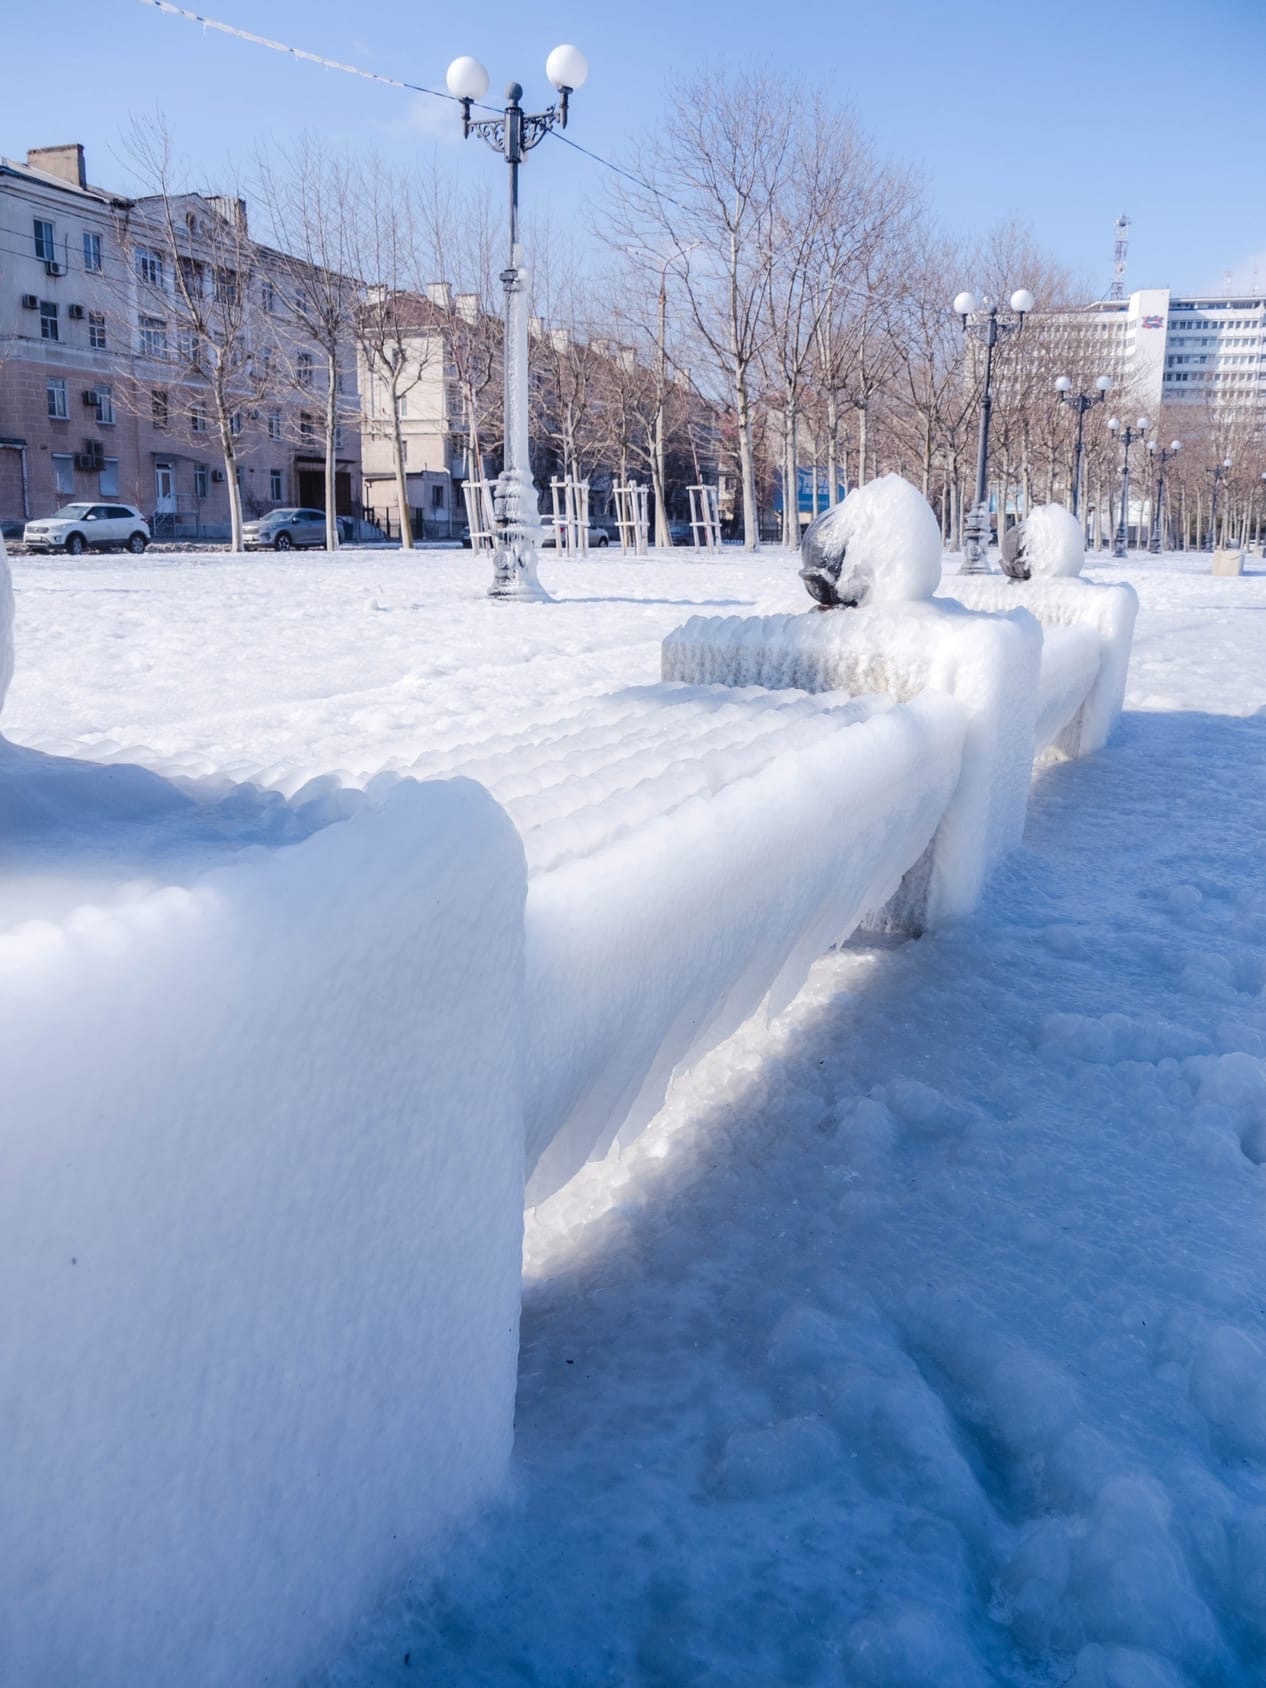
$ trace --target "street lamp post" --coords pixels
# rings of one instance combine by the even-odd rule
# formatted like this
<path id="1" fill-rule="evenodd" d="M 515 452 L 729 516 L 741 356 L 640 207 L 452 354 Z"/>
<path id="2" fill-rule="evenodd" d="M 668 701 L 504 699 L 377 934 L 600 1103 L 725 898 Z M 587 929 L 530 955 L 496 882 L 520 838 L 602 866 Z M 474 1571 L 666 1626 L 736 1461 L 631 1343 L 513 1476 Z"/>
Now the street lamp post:
<path id="1" fill-rule="evenodd" d="M 1232 469 L 1233 465 L 1231 458 L 1227 458 L 1215 465 L 1211 471 L 1213 482 L 1210 510 L 1209 537 L 1206 549 L 1213 551 L 1216 547 L 1216 510 L 1219 485 Z"/>
<path id="2" fill-rule="evenodd" d="M 1115 437 L 1119 435 L 1124 446 L 1121 503 L 1112 553 L 1113 558 L 1123 559 L 1128 556 L 1129 454 L 1131 445 L 1145 435 L 1150 424 L 1146 417 L 1140 417 L 1132 429 L 1128 424 L 1123 428 L 1116 417 L 1109 419 L 1108 427 Z"/>
<path id="3" fill-rule="evenodd" d="M 1096 392 L 1092 395 L 1081 393 L 1071 396 L 1072 383 L 1067 376 L 1061 376 L 1053 383 L 1060 402 L 1074 408 L 1077 418 L 1076 437 L 1071 500 L 1073 516 L 1080 516 L 1080 497 L 1084 451 L 1083 431 L 1085 414 L 1096 405 L 1104 402 L 1112 384 L 1109 376 L 1101 375 L 1095 381 Z"/>
<path id="4" fill-rule="evenodd" d="M 504 366 L 504 463 L 493 494 L 496 537 L 490 597 L 548 600 L 536 574 L 541 528 L 529 460 L 528 377 L 529 332 L 528 280 L 519 233 L 519 165 L 553 127 L 566 128 L 570 96 L 587 80 L 588 65 L 582 52 L 570 45 L 555 47 L 546 61 L 546 75 L 560 96 L 558 104 L 539 114 L 527 114 L 519 104 L 524 90 L 516 81 L 506 85 L 504 114 L 489 119 L 471 120 L 471 106 L 487 92 L 490 80 L 487 70 L 475 58 L 459 57 L 449 67 L 446 78 L 449 92 L 463 104 L 463 136 L 478 135 L 504 157 L 509 167 L 509 262 L 500 277 L 505 291 Z"/>
<path id="5" fill-rule="evenodd" d="M 1010 307 L 1015 319 L 999 318 L 997 303 L 986 296 L 979 301 L 968 291 L 960 292 L 953 301 L 953 310 L 960 317 L 963 330 L 986 347 L 986 358 L 978 441 L 977 468 L 974 506 L 967 519 L 964 536 L 965 554 L 963 572 L 969 574 L 988 572 L 987 556 L 990 534 L 987 494 L 988 443 L 992 404 L 992 373 L 993 351 L 1000 338 L 1022 329 L 1025 316 L 1034 306 L 1034 296 L 1024 288 L 1010 294 Z"/>
<path id="6" fill-rule="evenodd" d="M 1175 439 L 1168 448 L 1158 448 L 1156 440 L 1147 440 L 1147 450 L 1158 468 L 1157 487 L 1149 549 L 1151 554 L 1160 554 L 1163 548 L 1162 531 L 1165 466 L 1181 449 L 1181 442 Z"/>

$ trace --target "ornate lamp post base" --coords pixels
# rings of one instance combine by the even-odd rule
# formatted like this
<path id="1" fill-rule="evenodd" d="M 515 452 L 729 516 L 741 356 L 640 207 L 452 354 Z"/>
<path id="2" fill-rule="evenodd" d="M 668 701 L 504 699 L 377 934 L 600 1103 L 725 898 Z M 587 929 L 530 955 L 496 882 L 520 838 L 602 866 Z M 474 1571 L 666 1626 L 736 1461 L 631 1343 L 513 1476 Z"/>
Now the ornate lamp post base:
<path id="1" fill-rule="evenodd" d="M 981 574 L 990 572 L 988 565 L 988 550 L 991 534 L 988 503 L 975 504 L 968 512 L 964 520 L 964 561 L 961 572 L 965 574 Z"/>
<path id="2" fill-rule="evenodd" d="M 492 598 L 553 602 L 538 578 L 538 549 L 541 530 L 537 517 L 535 488 L 529 473 L 522 470 L 504 470 L 497 480 L 493 495 L 498 532 L 493 558 L 493 581 L 488 594 Z"/>

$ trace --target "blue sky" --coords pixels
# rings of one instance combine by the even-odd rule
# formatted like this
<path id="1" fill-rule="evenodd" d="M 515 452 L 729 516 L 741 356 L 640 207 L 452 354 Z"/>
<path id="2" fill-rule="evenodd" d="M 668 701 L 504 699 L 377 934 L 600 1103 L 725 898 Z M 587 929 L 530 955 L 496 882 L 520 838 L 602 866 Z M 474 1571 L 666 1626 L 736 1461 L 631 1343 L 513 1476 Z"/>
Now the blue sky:
<path id="1" fill-rule="evenodd" d="M 1133 218 L 1128 284 L 1219 288 L 1227 268 L 1247 288 L 1255 264 L 1266 287 L 1266 216 L 1261 71 L 1266 59 L 1266 0 L 1152 0 L 1138 6 L 1101 0 L 892 0 L 868 5 L 802 0 L 793 7 L 761 0 L 646 0 L 634 7 L 553 0 L 537 5 L 371 0 L 358 6 L 319 0 L 188 0 L 191 9 L 316 52 L 422 84 L 441 86 L 449 59 L 467 51 L 487 63 L 496 90 L 514 75 L 538 107 L 549 102 L 543 58 L 560 41 L 575 41 L 589 56 L 592 77 L 574 107 L 573 137 L 610 158 L 628 158 L 632 136 L 655 120 L 671 82 L 714 65 L 769 67 L 818 85 L 849 106 L 880 149 L 922 173 L 939 216 L 958 232 L 980 231 L 1004 215 L 1024 217 L 1041 243 L 1105 291 L 1110 280 L 1113 223 L 1120 210 Z M 163 111 L 195 186 L 214 187 L 234 159 L 246 166 L 257 144 L 305 129 L 428 167 L 437 152 L 447 169 L 496 181 L 497 162 L 477 143 L 462 144 L 453 107 L 293 61 L 162 14 L 137 0 L 56 0 L 54 30 L 44 7 L 12 8 L 6 23 L 5 97 L 0 107 L 0 152 L 20 157 L 30 145 L 83 141 L 94 182 L 128 186 L 122 136 L 131 114 Z M 531 158 L 524 195 L 546 196 L 582 232 L 597 216 L 605 172 L 572 152 L 547 143 Z"/>

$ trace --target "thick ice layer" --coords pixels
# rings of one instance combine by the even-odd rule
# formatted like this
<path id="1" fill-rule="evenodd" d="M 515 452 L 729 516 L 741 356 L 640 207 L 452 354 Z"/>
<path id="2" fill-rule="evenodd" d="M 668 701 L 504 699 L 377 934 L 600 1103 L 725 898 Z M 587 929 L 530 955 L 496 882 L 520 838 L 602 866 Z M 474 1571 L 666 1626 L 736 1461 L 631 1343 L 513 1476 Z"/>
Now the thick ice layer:
<path id="1" fill-rule="evenodd" d="M 0 1211 L 0 1416 L 7 1450 L 0 1513 L 0 1680 L 6 1688 L 126 1688 L 295 1681 L 385 1593 L 407 1580 L 436 1531 L 474 1507 L 502 1479 L 510 1450 L 518 1319 L 522 1193 L 519 1018 L 525 873 L 520 844 L 501 810 L 472 783 L 401 787 L 342 826 L 180 888 L 19 928 L 0 940 L 0 1094 L 4 1095 Z"/>
<path id="2" fill-rule="evenodd" d="M 1069 757 L 1081 757 L 1105 746 L 1119 718 L 1127 680 L 1138 601 L 1134 588 L 1125 583 L 1103 584 L 1077 579 L 1011 581 L 995 576 L 960 576 L 946 587 L 956 601 L 972 609 L 997 612 L 1023 607 L 1047 628 L 1085 627 L 1094 630 L 1100 641 L 1099 669 L 1082 705 L 1053 739 L 1054 748 Z"/>
<path id="3" fill-rule="evenodd" d="M 411 772 L 432 775 L 461 767 L 502 801 L 522 836 L 530 874 L 527 914 L 527 1154 L 532 1202 L 556 1189 L 590 1157 L 636 1135 L 661 1104 L 670 1076 L 726 1036 L 767 1001 L 776 1011 L 795 994 L 813 961 L 886 901 L 932 836 L 959 771 L 963 715 L 948 698 L 929 698 L 915 710 L 894 708 L 890 699 L 825 700 L 786 691 L 657 685 L 619 693 L 479 743 L 451 742 L 418 759 Z"/>
<path id="4" fill-rule="evenodd" d="M 915 929 L 973 908 L 990 869 L 1021 837 L 1031 773 L 1040 651 L 1040 628 L 1024 611 L 1003 616 L 974 616 L 939 599 L 933 603 L 764 617 L 693 618 L 663 641 L 664 679 L 736 686 L 792 687 L 811 692 L 886 693 L 905 701 L 929 689 L 952 695 L 967 716 L 961 777 L 930 852 L 887 913 L 889 922 Z"/>
<path id="5" fill-rule="evenodd" d="M 842 603 L 854 606 L 930 599 L 941 576 L 941 537 L 936 519 L 926 500 L 911 484 L 893 473 L 855 489 L 842 503 L 816 517 L 806 531 L 801 545 L 802 571 L 813 595 L 825 603 Z"/>
<path id="6" fill-rule="evenodd" d="M 636 758 L 604 768 L 600 784 L 567 817 L 557 816 L 524 837 L 532 871 L 527 910 L 528 1135 L 529 1201 L 542 1199 L 615 1141 L 630 1142 L 662 1105 L 668 1082 L 765 1004 L 777 1013 L 801 987 L 813 961 L 887 901 L 932 837 L 959 774 L 963 716 L 949 699 L 928 697 L 901 709 L 876 700 L 833 703 L 790 694 L 661 689 Z"/>
<path id="7" fill-rule="evenodd" d="M 13 596 L 11 578 L 3 535 L 0 533 L 0 713 L 2 713 L 6 693 L 13 674 L 14 658 L 13 631 Z"/>

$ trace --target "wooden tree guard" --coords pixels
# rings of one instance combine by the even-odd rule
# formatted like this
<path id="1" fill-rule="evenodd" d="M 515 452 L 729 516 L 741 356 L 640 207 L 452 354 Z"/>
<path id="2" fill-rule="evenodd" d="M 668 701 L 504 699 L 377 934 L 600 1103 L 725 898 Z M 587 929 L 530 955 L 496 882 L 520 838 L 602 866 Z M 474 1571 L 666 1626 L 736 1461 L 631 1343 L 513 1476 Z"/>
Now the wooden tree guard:
<path id="1" fill-rule="evenodd" d="M 695 549 L 718 553 L 721 549 L 718 495 L 718 488 L 713 485 L 693 485 L 688 488 L 690 502 L 692 541 Z"/>
<path id="2" fill-rule="evenodd" d="M 648 552 L 648 508 L 649 488 L 634 483 L 617 484 L 613 489 L 616 505 L 616 518 L 622 550 L 627 554 L 631 550 L 638 556 L 646 556 Z"/>
<path id="3" fill-rule="evenodd" d="M 495 520 L 492 493 L 492 483 L 485 480 L 468 480 L 462 486 L 472 549 L 491 550 L 495 545 Z"/>

